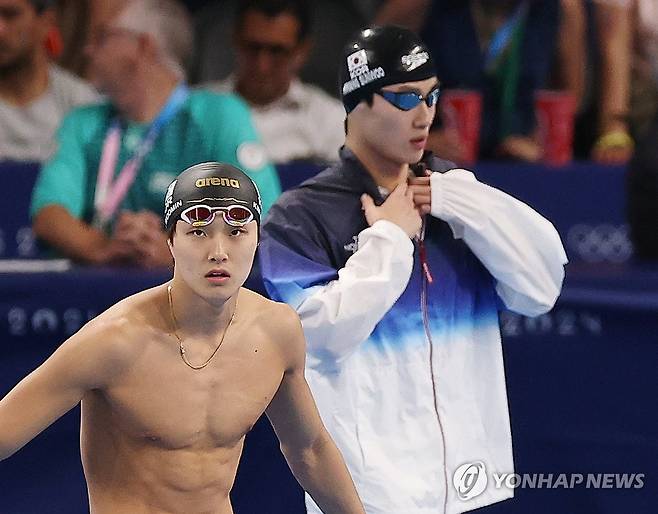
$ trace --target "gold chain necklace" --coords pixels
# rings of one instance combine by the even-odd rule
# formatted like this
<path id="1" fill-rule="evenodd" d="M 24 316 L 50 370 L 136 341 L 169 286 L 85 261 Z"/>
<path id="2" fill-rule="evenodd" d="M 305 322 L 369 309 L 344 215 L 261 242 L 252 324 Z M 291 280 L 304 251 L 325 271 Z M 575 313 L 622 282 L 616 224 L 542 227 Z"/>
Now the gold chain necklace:
<path id="1" fill-rule="evenodd" d="M 177 320 L 174 313 L 172 297 L 172 289 L 171 284 L 167 286 L 168 301 L 170 312 L 174 327 L 174 335 L 179 343 L 179 352 L 182 359 L 187 366 L 195 370 L 199 370 L 205 368 L 210 362 L 218 351 L 222 344 L 226 335 L 226 334 L 234 319 L 237 308 L 237 302 L 234 311 L 223 333 L 218 345 L 207 360 L 203 364 L 196 366 L 189 362 L 186 355 L 186 351 L 182 341 L 177 332 L 178 328 Z"/>

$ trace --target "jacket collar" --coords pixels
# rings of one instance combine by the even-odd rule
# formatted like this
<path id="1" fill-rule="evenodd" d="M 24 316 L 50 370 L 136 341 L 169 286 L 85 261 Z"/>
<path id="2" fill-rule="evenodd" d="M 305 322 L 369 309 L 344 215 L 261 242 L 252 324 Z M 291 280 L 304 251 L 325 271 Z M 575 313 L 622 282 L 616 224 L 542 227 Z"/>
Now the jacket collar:
<path id="1" fill-rule="evenodd" d="M 376 205 L 380 205 L 385 199 L 382 195 L 377 185 L 372 177 L 365 167 L 359 160 L 350 148 L 343 146 L 339 153 L 342 165 L 340 170 L 343 175 L 345 180 L 360 192 L 366 192 L 374 199 Z M 456 167 L 455 163 L 437 157 L 433 152 L 425 150 L 421 162 L 427 163 L 427 168 L 433 171 L 442 173 Z"/>
<path id="2" fill-rule="evenodd" d="M 359 160 L 350 148 L 343 146 L 339 153 L 342 165 L 340 170 L 346 180 L 353 185 L 356 190 L 361 193 L 366 193 L 372 197 L 376 205 L 380 205 L 385 200 L 373 178 L 362 163 Z"/>

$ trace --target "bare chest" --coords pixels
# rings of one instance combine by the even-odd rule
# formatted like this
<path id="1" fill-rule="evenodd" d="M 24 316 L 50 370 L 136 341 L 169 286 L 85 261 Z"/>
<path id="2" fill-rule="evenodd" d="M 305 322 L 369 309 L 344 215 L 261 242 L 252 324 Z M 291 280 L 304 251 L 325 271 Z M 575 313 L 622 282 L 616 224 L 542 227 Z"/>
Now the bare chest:
<path id="1" fill-rule="evenodd" d="M 251 342 L 238 345 L 234 342 L 221 348 L 207 367 L 199 370 L 190 369 L 181 359 L 177 347 L 169 341 L 144 353 L 126 375 L 104 393 L 108 412 L 108 421 L 127 436 L 142 439 L 163 447 L 173 449 L 187 448 L 191 449 L 229 447 L 235 446 L 250 429 L 269 404 L 280 384 L 284 370 L 278 354 L 271 345 Z M 191 362 L 203 362 L 209 349 L 188 343 L 188 357 Z"/>

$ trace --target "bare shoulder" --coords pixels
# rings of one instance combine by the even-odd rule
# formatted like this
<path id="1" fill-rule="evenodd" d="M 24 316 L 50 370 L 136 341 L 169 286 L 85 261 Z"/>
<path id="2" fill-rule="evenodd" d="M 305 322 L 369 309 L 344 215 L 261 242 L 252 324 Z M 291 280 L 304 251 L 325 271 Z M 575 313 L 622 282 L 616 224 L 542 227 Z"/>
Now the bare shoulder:
<path id="1" fill-rule="evenodd" d="M 64 343 L 86 358 L 92 358 L 96 365 L 106 373 L 118 372 L 126 368 L 129 363 L 134 362 L 139 353 L 144 350 L 145 343 L 154 339 L 162 324 L 159 312 L 160 296 L 164 293 L 158 287 L 141 292 L 120 301 L 90 321 Z"/>
<path id="2" fill-rule="evenodd" d="M 257 293 L 248 289 L 242 288 L 240 292 L 239 302 L 255 317 L 254 322 L 265 325 L 270 332 L 279 331 L 294 330 L 300 326 L 300 320 L 295 310 L 288 305 L 284 303 L 272 301 Z"/>
<path id="3" fill-rule="evenodd" d="M 253 323 L 270 336 L 273 342 L 282 346 L 288 351 L 305 351 L 304 337 L 300 320 L 295 310 L 287 304 L 270 300 L 259 294 L 242 287 L 240 294 L 239 301 L 248 312 L 247 316 L 251 319 Z"/>

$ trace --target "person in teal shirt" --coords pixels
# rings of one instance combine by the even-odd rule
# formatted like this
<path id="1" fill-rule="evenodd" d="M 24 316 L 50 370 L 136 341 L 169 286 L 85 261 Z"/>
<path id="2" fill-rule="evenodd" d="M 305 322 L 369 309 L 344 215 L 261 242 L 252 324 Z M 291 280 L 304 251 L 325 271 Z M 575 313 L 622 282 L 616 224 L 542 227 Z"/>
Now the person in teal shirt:
<path id="1" fill-rule="evenodd" d="M 232 164 L 244 170 L 259 187 L 264 213 L 281 193 L 279 180 L 252 125 L 248 107 L 234 95 L 221 95 L 199 90 L 189 91 L 183 84 L 182 66 L 191 50 L 191 31 L 186 13 L 174 0 L 133 0 L 94 34 L 87 49 L 93 83 L 108 96 L 108 102 L 74 109 L 63 121 L 58 132 L 58 149 L 52 159 L 44 165 L 34 189 L 31 208 L 34 234 L 59 254 L 80 262 L 94 264 L 135 264 L 149 267 L 170 265 L 171 258 L 160 219 L 166 188 L 178 171 L 199 162 L 218 161 Z"/>

